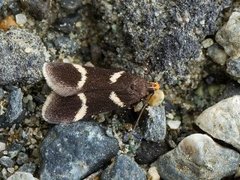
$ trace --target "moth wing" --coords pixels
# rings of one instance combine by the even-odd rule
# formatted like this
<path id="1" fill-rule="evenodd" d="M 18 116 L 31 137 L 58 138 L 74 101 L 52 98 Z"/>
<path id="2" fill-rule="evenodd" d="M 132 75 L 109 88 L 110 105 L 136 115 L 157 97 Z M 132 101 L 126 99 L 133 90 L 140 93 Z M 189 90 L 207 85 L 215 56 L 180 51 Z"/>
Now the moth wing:
<path id="1" fill-rule="evenodd" d="M 45 63 L 43 66 L 43 74 L 49 87 L 53 89 L 56 93 L 62 96 L 70 96 L 78 93 L 86 81 L 87 76 L 87 72 L 85 68 L 79 65 L 67 63 Z"/>
<path id="2" fill-rule="evenodd" d="M 71 96 L 82 92 L 103 91 L 107 90 L 116 89 L 116 81 L 120 78 L 123 73 L 127 74 L 123 71 L 106 69 L 91 67 L 85 67 L 77 64 L 65 63 L 45 63 L 43 67 L 43 74 L 49 87 L 53 89 L 56 93 L 62 96 Z"/>
<path id="3" fill-rule="evenodd" d="M 76 95 L 65 97 L 59 95 L 54 92 L 52 92 L 47 98 L 43 106 L 42 111 L 42 115 L 45 120 L 50 123 L 68 123 L 75 122 L 89 116 L 104 112 L 106 112 L 117 109 L 121 107 L 124 107 L 126 105 L 119 99 L 118 99 L 117 95 L 110 92 L 109 93 L 103 92 L 94 92 L 80 93 Z"/>

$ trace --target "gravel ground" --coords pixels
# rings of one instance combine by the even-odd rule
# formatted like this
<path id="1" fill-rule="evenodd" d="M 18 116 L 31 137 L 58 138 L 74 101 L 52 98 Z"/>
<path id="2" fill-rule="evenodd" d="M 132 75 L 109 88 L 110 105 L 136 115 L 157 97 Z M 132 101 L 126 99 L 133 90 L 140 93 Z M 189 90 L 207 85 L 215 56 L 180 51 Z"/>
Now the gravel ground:
<path id="1" fill-rule="evenodd" d="M 207 0 L 164 1 L 130 0 L 121 1 L 115 0 L 0 0 L 0 179 L 17 180 L 64 180 L 93 179 L 150 179 L 154 180 L 189 179 L 240 179 L 240 109 L 240 2 L 228 0 L 211 1 Z M 133 129 L 142 105 L 142 101 L 131 107 L 100 114 L 74 123 L 53 125 L 44 121 L 41 114 L 42 106 L 51 91 L 43 77 L 42 69 L 44 62 L 66 62 L 84 65 L 91 62 L 94 66 L 110 69 L 121 69 L 144 78 L 149 81 L 159 81 L 165 96 L 163 103 L 156 107 L 146 107 L 137 127 Z"/>

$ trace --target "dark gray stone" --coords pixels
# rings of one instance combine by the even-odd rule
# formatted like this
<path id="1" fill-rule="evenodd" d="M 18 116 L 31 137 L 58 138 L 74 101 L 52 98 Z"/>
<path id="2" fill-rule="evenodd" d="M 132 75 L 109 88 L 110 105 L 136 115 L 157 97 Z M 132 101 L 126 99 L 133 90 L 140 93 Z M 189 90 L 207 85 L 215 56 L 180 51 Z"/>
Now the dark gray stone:
<path id="1" fill-rule="evenodd" d="M 11 167 L 13 167 L 14 163 L 14 162 L 10 157 L 6 156 L 2 156 L 0 159 L 0 164 L 8 168 Z"/>
<path id="2" fill-rule="evenodd" d="M 42 20 L 48 18 L 49 15 L 51 11 L 50 10 L 50 1 L 48 0 L 20 0 L 20 1 L 22 5 L 32 16 L 38 20 Z"/>
<path id="3" fill-rule="evenodd" d="M 64 33 L 69 34 L 71 32 L 75 32 L 77 28 L 76 27 L 76 22 L 80 20 L 80 15 L 78 14 L 72 14 L 70 15 L 66 16 L 68 17 L 63 17 L 56 19 L 55 24 L 54 22 L 54 27 L 58 30 Z"/>
<path id="4" fill-rule="evenodd" d="M 143 123 L 145 124 L 141 126 L 144 130 L 144 139 L 148 140 L 146 141 L 159 142 L 165 139 L 166 133 L 166 129 L 167 127 L 166 122 L 165 111 L 164 107 L 161 107 L 157 106 L 153 107 L 149 106 L 147 109 L 149 118 Z"/>
<path id="5" fill-rule="evenodd" d="M 20 88 L 13 87 L 13 89 L 9 97 L 9 104 L 7 110 L 7 111 L 4 115 L 0 116 L 0 127 L 7 127 L 13 125 L 14 123 L 18 123 L 22 120 L 24 113 L 22 101 L 23 97 L 23 94 Z"/>
<path id="6" fill-rule="evenodd" d="M 153 162 L 161 155 L 165 154 L 169 149 L 169 148 L 166 142 L 164 141 L 156 143 L 157 142 L 151 142 L 143 141 L 140 146 L 137 150 L 135 158 L 136 162 L 140 164 L 149 164 Z"/>
<path id="7" fill-rule="evenodd" d="M 17 156 L 20 151 L 24 148 L 23 145 L 15 142 L 14 143 L 10 145 L 11 146 L 7 148 L 8 153 L 11 158 L 13 158 Z"/>
<path id="8" fill-rule="evenodd" d="M 113 157 L 117 154 L 119 148 L 117 140 L 113 138 L 106 136 L 104 129 L 100 127 L 98 123 L 89 121 L 81 121 L 77 123 L 57 125 L 51 130 L 46 138 L 45 138 L 41 147 L 42 162 L 42 168 L 40 176 L 42 180 L 78 180 L 83 178 L 98 170 Z"/>
<path id="9" fill-rule="evenodd" d="M 83 3 L 79 0 L 60 0 L 59 2 L 61 6 L 62 7 L 67 10 L 73 11 L 79 8 L 82 4 Z"/>
<path id="10" fill-rule="evenodd" d="M 21 152 L 18 154 L 17 160 L 16 161 L 18 165 L 21 165 L 27 162 L 29 158 L 28 159 L 28 154 Z"/>
<path id="11" fill-rule="evenodd" d="M 6 32 L 0 31 L 0 59 L 1 57 L 0 66 L 0 85 L 4 85 L 12 83 L 23 82 L 31 84 L 35 83 L 40 80 L 41 80 L 42 76 L 42 67 L 44 62 L 48 60 L 48 54 L 39 36 L 37 36 L 23 29 L 13 29 Z"/>
<path id="12" fill-rule="evenodd" d="M 10 0 L 6 1 L 7 3 L 8 8 L 9 8 L 14 15 L 19 14 L 17 13 L 21 13 L 21 10 L 22 12 L 20 5 L 19 7 L 19 2 L 15 0 Z"/>
<path id="13" fill-rule="evenodd" d="M 103 180 L 111 180 L 109 179 L 116 180 L 145 180 L 147 179 L 144 171 L 140 168 L 136 162 L 129 157 L 125 155 L 119 155 L 111 165 L 102 173 L 101 178 Z"/>
<path id="14" fill-rule="evenodd" d="M 192 134 L 182 140 L 176 148 L 169 152 L 159 157 L 159 159 L 152 165 L 156 167 L 162 179 L 166 180 L 179 179 L 185 180 L 214 179 L 221 179 L 228 176 L 233 175 L 237 171 L 240 160 L 240 154 L 232 149 L 226 148 L 214 142 L 213 139 L 206 135 L 202 134 Z"/>
<path id="15" fill-rule="evenodd" d="M 65 55 L 72 55 L 76 54 L 79 49 L 79 45 L 74 41 L 69 38 L 70 37 L 65 36 L 61 36 L 59 37 L 54 40 L 54 44 L 56 47 L 56 49 L 62 52 L 64 52 Z"/>
<path id="16" fill-rule="evenodd" d="M 4 92 L 2 88 L 0 86 L 0 100 L 3 98 L 4 94 Z"/>

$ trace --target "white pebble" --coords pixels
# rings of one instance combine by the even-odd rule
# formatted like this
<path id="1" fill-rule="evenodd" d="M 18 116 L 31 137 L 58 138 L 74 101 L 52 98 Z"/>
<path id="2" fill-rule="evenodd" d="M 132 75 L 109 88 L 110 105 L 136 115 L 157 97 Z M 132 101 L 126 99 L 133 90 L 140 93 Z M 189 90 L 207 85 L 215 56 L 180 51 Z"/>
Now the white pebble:
<path id="1" fill-rule="evenodd" d="M 148 171 L 148 179 L 153 180 L 160 180 L 160 176 L 158 172 L 156 167 L 152 166 L 154 167 L 150 167 Z"/>
<path id="2" fill-rule="evenodd" d="M 24 25 L 27 21 L 27 19 L 25 15 L 20 13 L 21 14 L 17 14 L 15 17 L 16 19 L 16 23 L 19 25 Z"/>
<path id="3" fill-rule="evenodd" d="M 207 48 L 211 46 L 212 44 L 213 46 L 214 41 L 213 43 L 213 39 L 209 38 L 205 39 L 203 42 L 202 40 L 202 44 L 203 48 Z"/>
<path id="4" fill-rule="evenodd" d="M 0 152 L 4 151 L 6 148 L 6 144 L 2 142 L 0 142 Z"/>
<path id="5" fill-rule="evenodd" d="M 181 124 L 181 121 L 177 120 L 169 120 L 168 119 L 167 124 L 171 130 L 172 129 L 175 130 L 179 128 Z"/>

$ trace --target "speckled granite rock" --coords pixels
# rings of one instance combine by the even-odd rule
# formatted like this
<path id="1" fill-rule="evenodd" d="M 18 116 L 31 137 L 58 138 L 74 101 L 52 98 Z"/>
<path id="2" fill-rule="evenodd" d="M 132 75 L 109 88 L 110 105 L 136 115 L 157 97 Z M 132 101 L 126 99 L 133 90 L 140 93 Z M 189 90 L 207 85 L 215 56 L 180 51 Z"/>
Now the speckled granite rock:
<path id="1" fill-rule="evenodd" d="M 233 175 L 236 171 L 240 162 L 240 154 L 233 150 L 224 147 L 219 145 L 212 140 L 209 136 L 201 134 L 193 134 L 183 139 L 175 149 L 159 157 L 159 159 L 152 165 L 156 166 L 159 173 L 162 178 L 166 180 L 179 179 L 187 180 L 189 179 L 193 180 L 206 179 L 220 179 L 229 175 Z"/>
<path id="2" fill-rule="evenodd" d="M 98 170 L 113 157 L 117 154 L 118 150 L 118 143 L 116 139 L 106 136 L 104 129 L 100 127 L 98 123 L 94 122 L 86 121 L 81 121 L 77 123 L 58 125 L 53 128 L 45 139 L 41 148 L 41 152 L 43 161 L 41 175 L 41 180 L 78 180 L 83 178 Z"/>
<path id="3" fill-rule="evenodd" d="M 104 34 L 104 41 L 108 46 L 102 46 L 108 64 L 111 59 L 111 64 L 116 66 L 123 67 L 135 70 L 138 67 L 139 74 L 143 74 L 146 68 L 149 75 L 151 72 L 153 75 L 163 73 L 164 81 L 168 84 L 184 84 L 190 87 L 191 82 L 194 85 L 198 79 L 197 75 L 201 70 L 200 65 L 203 58 L 200 41 L 209 34 L 214 34 L 217 29 L 216 25 L 216 21 L 221 11 L 230 5 L 231 1 L 229 0 L 214 1 L 208 0 L 201 1 L 197 0 L 178 1 L 153 1 L 149 2 L 142 0 L 129 0 L 125 1 L 115 1 L 118 3 L 113 5 L 107 4 L 101 4 L 98 10 L 103 14 L 102 29 L 107 29 L 106 22 L 114 23 L 111 30 Z M 118 18 L 116 22 L 116 16 L 110 16 L 109 13 L 115 10 Z M 108 49 L 109 46 L 114 47 L 113 49 Z M 141 67 L 135 63 L 141 64 Z M 194 64 L 192 67 L 190 64 Z"/>
<path id="4" fill-rule="evenodd" d="M 136 162 L 129 157 L 125 155 L 119 155 L 111 165 L 102 173 L 101 178 L 103 180 L 108 180 L 112 179 L 117 180 L 145 180 L 147 179 L 146 176 L 145 172 L 138 166 Z"/>
<path id="5" fill-rule="evenodd" d="M 147 109 L 149 116 L 149 118 L 147 119 L 142 127 L 143 129 L 144 127 L 144 139 L 148 140 L 146 141 L 159 142 L 165 139 L 166 133 L 166 122 L 165 111 L 164 107 L 155 106 L 149 106 Z"/>
<path id="6" fill-rule="evenodd" d="M 196 120 L 196 124 L 204 131 L 209 134 L 213 137 L 223 141 L 233 146 L 239 150 L 240 150 L 240 100 L 240 96 L 236 94 L 236 96 L 231 97 L 221 101 L 214 105 L 210 107 L 200 114 Z"/>
<path id="7" fill-rule="evenodd" d="M 0 66 L 0 85 L 4 85 L 10 83 L 23 82 L 31 84 L 37 82 L 43 77 L 41 72 L 44 61 L 48 61 L 48 54 L 41 40 L 38 36 L 23 29 L 13 29 L 6 32 L 0 31 L 0 59 L 1 57 Z"/>
<path id="8" fill-rule="evenodd" d="M 23 119 L 24 115 L 23 105 L 22 101 L 23 97 L 23 94 L 20 88 L 14 87 L 13 87 L 9 97 L 9 104 L 6 113 L 0 116 L 0 127 L 8 127 L 14 124 L 18 123 Z"/>

